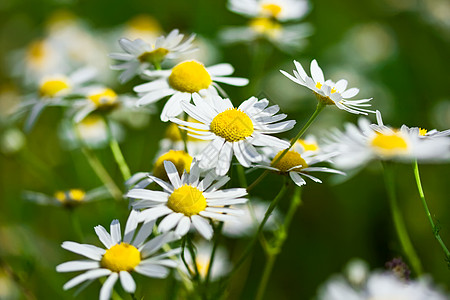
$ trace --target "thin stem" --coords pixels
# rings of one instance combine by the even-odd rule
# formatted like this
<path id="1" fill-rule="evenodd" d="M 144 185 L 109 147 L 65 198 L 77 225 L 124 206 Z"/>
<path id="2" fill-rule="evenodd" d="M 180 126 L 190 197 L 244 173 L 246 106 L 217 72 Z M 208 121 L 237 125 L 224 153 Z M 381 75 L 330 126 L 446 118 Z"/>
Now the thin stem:
<path id="1" fill-rule="evenodd" d="M 128 180 L 131 176 L 131 173 L 127 163 L 123 155 L 117 140 L 116 139 L 113 134 L 112 131 L 110 122 L 105 118 L 105 122 L 107 125 L 107 130 L 109 142 L 109 145 L 115 160 L 118 165 L 124 181 Z"/>
<path id="2" fill-rule="evenodd" d="M 412 268 L 418 276 L 422 274 L 422 268 L 420 260 L 413 246 L 409 236 L 405 225 L 404 220 L 397 202 L 396 192 L 395 187 L 395 178 L 394 171 L 390 162 L 383 162 L 385 182 L 387 191 L 393 220 L 396 232 L 400 242 L 403 251 L 407 258 Z"/>
<path id="3" fill-rule="evenodd" d="M 205 287 L 207 287 L 209 283 L 211 275 L 212 266 L 214 262 L 215 255 L 217 250 L 220 238 L 220 235 L 222 231 L 223 226 L 223 222 L 221 222 L 217 227 L 215 238 L 213 246 L 211 253 L 210 259 L 206 275 L 205 280 Z"/>
<path id="4" fill-rule="evenodd" d="M 449 264 L 450 262 L 450 252 L 443 241 L 441 237 L 439 232 L 439 228 L 434 222 L 427 204 L 422 186 L 419 171 L 417 160 L 415 160 L 413 164 L 413 167 L 415 179 L 420 197 L 424 208 L 428 219 L 432 228 L 433 233 L 436 239 L 440 245 L 446 256 L 446 259 Z"/>
<path id="5" fill-rule="evenodd" d="M 275 238 L 272 246 L 266 249 L 266 264 L 264 268 L 263 274 L 261 279 L 255 299 L 259 300 L 263 299 L 267 285 L 269 279 L 275 262 L 278 255 L 281 251 L 283 245 L 288 235 L 288 230 L 294 215 L 298 208 L 301 203 L 301 199 L 300 195 L 301 189 L 300 187 L 296 186 L 291 202 L 289 209 L 285 217 L 284 222 L 282 226 L 275 234 Z"/>
<path id="6" fill-rule="evenodd" d="M 302 137 L 302 136 L 310 126 L 320 113 L 326 106 L 324 103 L 319 101 L 317 105 L 316 109 L 312 115 L 306 123 L 300 130 L 295 137 L 291 140 L 290 145 L 289 147 L 284 150 L 281 154 L 275 161 L 271 163 L 271 165 L 275 165 L 281 160 L 297 141 L 298 139 Z M 253 189 L 269 172 L 269 170 L 265 170 L 247 189 L 247 191 L 249 191 Z"/>
<path id="7" fill-rule="evenodd" d="M 184 265 L 191 277 L 194 277 L 195 274 L 194 274 L 186 260 L 185 257 L 186 241 L 187 237 L 185 236 L 182 240 L 181 246 L 182 250 L 181 253 L 181 258 Z"/>
<path id="8" fill-rule="evenodd" d="M 122 193 L 101 163 L 95 154 L 92 150 L 86 147 L 82 146 L 81 150 L 90 165 L 95 172 L 99 179 L 104 183 L 108 190 L 115 200 L 120 201 L 122 197 Z"/>

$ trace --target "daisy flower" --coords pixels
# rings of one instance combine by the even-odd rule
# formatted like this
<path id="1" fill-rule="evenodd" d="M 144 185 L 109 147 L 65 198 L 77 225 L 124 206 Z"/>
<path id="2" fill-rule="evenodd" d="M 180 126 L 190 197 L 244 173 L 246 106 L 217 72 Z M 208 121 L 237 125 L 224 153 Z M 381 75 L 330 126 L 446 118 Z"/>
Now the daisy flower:
<path id="1" fill-rule="evenodd" d="M 272 18 L 281 21 L 297 20 L 303 17 L 309 10 L 309 3 L 305 0 L 228 0 L 228 8 L 233 12 L 244 15 L 248 17 L 261 17 Z"/>
<path id="2" fill-rule="evenodd" d="M 297 140 L 294 148 L 297 149 L 297 147 L 300 153 L 310 152 L 314 154 L 316 154 L 320 152 L 320 148 L 318 143 L 316 137 L 312 135 L 308 135 L 303 139 L 299 139 Z"/>
<path id="3" fill-rule="evenodd" d="M 213 235 L 213 228 L 207 219 L 222 221 L 234 219 L 238 216 L 242 215 L 242 211 L 234 208 L 229 208 L 225 206 L 245 203 L 248 199 L 242 198 L 248 194 L 244 188 L 235 188 L 223 190 L 218 190 L 230 180 L 228 176 L 218 177 L 211 170 L 201 181 L 198 162 L 194 160 L 190 168 L 190 173 L 184 172 L 180 178 L 177 168 L 171 161 L 163 161 L 170 183 L 153 176 L 148 177 L 164 189 L 161 191 L 155 191 L 138 188 L 134 188 L 129 191 L 126 196 L 130 198 L 139 200 L 132 204 L 135 209 L 144 209 L 140 215 L 140 221 L 148 222 L 159 218 L 165 216 L 159 224 L 158 229 L 161 232 L 166 232 L 176 227 L 175 231 L 178 235 L 183 236 L 188 232 L 192 225 L 205 239 L 211 239 Z"/>
<path id="4" fill-rule="evenodd" d="M 264 39 L 268 41 L 276 47 L 287 53 L 297 52 L 307 45 L 306 37 L 310 36 L 313 31 L 312 25 L 306 23 L 302 24 L 286 25 L 281 24 L 272 18 L 262 17 L 251 19 L 247 26 L 236 26 L 226 28 L 220 32 L 220 38 L 225 44 L 244 43 L 250 44 L 260 39 Z"/>
<path id="5" fill-rule="evenodd" d="M 72 103 L 65 101 L 65 97 L 78 92 L 81 88 L 83 84 L 91 80 L 96 74 L 95 70 L 89 68 L 85 68 L 77 71 L 68 76 L 58 74 L 50 76 L 45 76 L 41 81 L 38 88 L 38 95 L 31 96 L 30 99 L 21 104 L 16 113 L 21 114 L 29 110 L 30 112 L 25 122 L 25 131 L 30 131 L 45 107 L 50 106 L 66 106 Z"/>
<path id="6" fill-rule="evenodd" d="M 212 94 L 217 94 L 217 90 L 220 89 L 216 82 L 220 82 L 236 86 L 244 86 L 248 84 L 248 79 L 236 77 L 224 77 L 234 73 L 234 68 L 229 64 L 220 64 L 208 67 L 194 60 L 189 61 L 184 61 L 178 64 L 170 70 L 152 71 L 144 72 L 151 78 L 157 78 L 149 83 L 142 84 L 135 87 L 134 91 L 138 93 L 140 97 L 138 104 L 140 106 L 146 105 L 157 101 L 167 96 L 171 96 L 165 105 L 161 114 L 161 120 L 165 122 L 169 120 L 169 118 L 177 116 L 182 113 L 183 110 L 180 103 L 184 101 L 189 102 L 193 96 L 198 93 L 204 96 Z"/>
<path id="7" fill-rule="evenodd" d="M 119 77 L 120 82 L 124 83 L 128 81 L 136 75 L 140 74 L 145 70 L 152 66 L 158 69 L 161 63 L 164 59 L 173 59 L 184 53 L 191 52 L 197 50 L 193 47 L 192 42 L 195 38 L 195 34 L 193 34 L 186 40 L 182 42 L 184 35 L 179 33 L 179 29 L 174 29 L 166 36 L 161 36 L 157 38 L 154 44 L 149 44 L 141 39 L 131 40 L 124 38 L 120 39 L 119 43 L 121 47 L 126 53 L 111 53 L 109 56 L 114 59 L 120 61 L 120 63 L 112 66 L 113 69 L 118 70 L 123 70 L 122 74 Z"/>
<path id="8" fill-rule="evenodd" d="M 89 191 L 84 191 L 86 190 L 75 188 L 77 189 L 62 190 L 56 191 L 52 196 L 41 193 L 29 191 L 25 191 L 22 196 L 27 200 L 34 202 L 41 205 L 49 205 L 62 206 L 68 208 L 72 208 L 76 206 L 80 205 L 84 203 L 106 199 L 110 197 L 110 193 L 108 191 L 106 187 L 102 186 L 103 187 L 96 188 Z"/>
<path id="9" fill-rule="evenodd" d="M 250 98 L 242 103 L 239 107 L 235 108 L 229 99 L 223 99 L 218 96 L 212 96 L 209 101 L 205 101 L 195 94 L 193 98 L 195 106 L 187 102 L 181 103 L 185 112 L 200 123 L 187 122 L 177 119 L 171 119 L 172 122 L 182 125 L 182 129 L 188 130 L 191 136 L 205 140 L 211 140 L 210 144 L 196 157 L 200 160 L 200 168 L 205 169 L 215 168 L 217 175 L 225 175 L 228 171 L 234 154 L 241 165 L 248 168 L 252 163 L 262 161 L 262 156 L 256 151 L 255 146 L 269 146 L 282 149 L 289 147 L 289 143 L 270 135 L 292 129 L 296 122 L 293 120 L 278 122 L 286 118 L 285 114 L 277 114 L 280 108 L 276 105 L 268 107 L 269 101 L 265 99 L 259 100 L 255 97 Z"/>
<path id="10" fill-rule="evenodd" d="M 173 260 L 167 258 L 179 254 L 180 248 L 156 255 L 157 253 L 165 244 L 180 238 L 172 232 L 165 233 L 146 242 L 147 239 L 152 232 L 153 223 L 147 223 L 138 231 L 137 229 L 139 212 L 133 210 L 130 214 L 125 229 L 123 239 L 121 235 L 120 222 L 117 220 L 112 221 L 110 227 L 111 233 L 108 233 L 105 228 L 100 225 L 95 227 L 95 232 L 106 249 L 101 248 L 88 244 L 80 244 L 75 242 L 67 241 L 62 244 L 62 248 L 86 257 L 90 260 L 83 260 L 71 261 L 60 264 L 55 268 L 59 272 L 87 271 L 82 274 L 75 277 L 68 281 L 64 286 L 64 291 L 86 281 L 91 281 L 104 276 L 108 276 L 100 291 L 100 300 L 106 300 L 110 298 L 114 286 L 119 277 L 122 286 L 127 293 L 134 293 L 136 289 L 136 284 L 130 273 L 134 271 L 145 276 L 157 278 L 163 278 L 167 277 L 170 268 L 174 268 L 178 264 Z"/>
<path id="11" fill-rule="evenodd" d="M 323 167 L 313 166 L 315 165 L 329 160 L 335 153 L 319 154 L 312 152 L 302 152 L 303 148 L 301 144 L 296 143 L 280 160 L 279 158 L 285 150 L 286 148 L 275 153 L 272 148 L 264 148 L 265 152 L 270 151 L 268 155 L 271 161 L 264 161 L 264 163 L 256 166 L 263 168 L 282 174 L 289 175 L 295 184 L 299 186 L 305 185 L 306 181 L 301 177 L 306 177 L 318 183 L 323 183 L 320 179 L 310 174 L 310 172 L 324 172 L 345 175 L 345 173 L 334 169 Z"/>
<path id="12" fill-rule="evenodd" d="M 315 58 L 311 63 L 311 74 L 312 78 L 308 76 L 299 62 L 294 61 L 296 68 L 293 72 L 294 76 L 293 76 L 282 70 L 279 71 L 288 78 L 296 83 L 306 87 L 314 92 L 320 102 L 327 105 L 335 105 L 340 109 L 356 114 L 362 114 L 367 115 L 367 113 L 373 113 L 375 112 L 364 108 L 372 105 L 368 103 L 371 99 L 347 100 L 355 96 L 359 93 L 359 88 L 353 88 L 347 89 L 348 80 L 342 79 L 334 83 L 333 81 L 324 79 L 324 75 Z"/>
<path id="13" fill-rule="evenodd" d="M 417 130 L 412 130 L 404 125 L 399 129 L 389 127 L 384 125 L 379 111 L 377 111 L 377 124 L 371 124 L 366 118 L 360 118 L 357 125 L 347 123 L 344 132 L 336 129 L 329 132 L 324 141 L 323 151 L 337 153 L 332 159 L 334 164 L 341 168 L 350 169 L 362 166 L 372 159 L 410 161 L 417 158 L 420 161 L 438 161 L 447 158 L 450 140 L 446 137 L 424 138 L 420 137 Z"/>
<path id="14" fill-rule="evenodd" d="M 200 276 L 203 280 L 206 278 L 210 262 L 212 247 L 211 243 L 202 242 L 204 241 L 195 244 L 196 251 L 195 256 L 195 262 L 190 252 L 185 250 L 185 257 L 186 261 L 190 268 L 189 272 L 183 263 L 179 263 L 179 267 L 181 271 L 189 275 L 191 273 L 195 273 L 195 267 L 198 271 Z M 228 274 L 232 267 L 232 264 L 228 257 L 228 254 L 225 248 L 221 247 L 218 247 L 215 254 L 214 261 L 212 267 L 210 271 L 211 272 L 210 277 L 211 281 L 215 281 Z"/>

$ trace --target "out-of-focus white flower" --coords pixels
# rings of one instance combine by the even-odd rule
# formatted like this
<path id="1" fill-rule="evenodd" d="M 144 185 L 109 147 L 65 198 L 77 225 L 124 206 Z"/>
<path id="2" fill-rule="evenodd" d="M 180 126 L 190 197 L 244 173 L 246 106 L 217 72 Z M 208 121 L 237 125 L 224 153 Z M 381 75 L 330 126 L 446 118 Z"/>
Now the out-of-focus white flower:
<path id="1" fill-rule="evenodd" d="M 334 164 L 341 168 L 350 169 L 362 166 L 372 159 L 410 161 L 414 159 L 428 162 L 445 160 L 449 158 L 450 139 L 445 135 L 432 138 L 425 138 L 420 136 L 418 128 L 409 129 L 405 124 L 399 129 L 391 128 L 384 125 L 380 114 L 377 110 L 377 120 L 378 124 L 371 124 L 367 119 L 363 118 L 358 120 L 358 126 L 353 124 L 347 123 L 343 132 L 336 129 L 329 131 L 327 136 L 324 140 L 323 151 L 337 153 L 332 160 Z"/>
<path id="2" fill-rule="evenodd" d="M 324 79 L 324 75 L 315 58 L 311 63 L 311 77 L 307 75 L 302 66 L 298 61 L 293 61 L 297 69 L 293 71 L 294 77 L 281 69 L 281 73 L 296 83 L 306 87 L 314 92 L 319 101 L 327 105 L 335 105 L 340 109 L 356 114 L 362 114 L 373 113 L 375 112 L 364 108 L 362 108 L 371 106 L 368 102 L 372 99 L 350 100 L 347 99 L 355 97 L 359 92 L 359 88 L 353 88 L 347 89 L 348 80 L 342 79 L 334 83 L 333 81 Z"/>
<path id="3" fill-rule="evenodd" d="M 272 18 L 281 21 L 287 21 L 298 20 L 304 16 L 309 10 L 309 3 L 305 0 L 228 0 L 228 7 L 231 11 L 250 17 L 261 17 Z"/>
<path id="4" fill-rule="evenodd" d="M 154 191 L 136 187 L 130 190 L 126 196 L 130 198 L 139 200 L 131 204 L 136 209 L 144 209 L 140 215 L 140 221 L 148 222 L 159 218 L 165 216 L 158 226 L 159 232 L 166 232 L 176 227 L 175 232 L 183 237 L 188 232 L 192 225 L 206 239 L 211 239 L 213 235 L 213 229 L 208 219 L 221 221 L 225 221 L 236 218 L 242 215 L 242 210 L 233 208 L 229 208 L 226 206 L 245 203 L 248 199 L 244 198 L 247 194 L 246 190 L 242 188 L 235 188 L 223 190 L 218 190 L 231 179 L 227 176 L 221 177 L 217 177 L 212 170 L 200 181 L 200 169 L 195 159 L 190 167 L 189 175 L 185 170 L 180 178 L 178 171 L 174 164 L 169 161 L 163 161 L 170 183 L 164 181 L 154 176 L 147 176 L 153 181 L 163 188 L 164 191 Z"/>
<path id="5" fill-rule="evenodd" d="M 26 139 L 24 133 L 18 129 L 14 127 L 10 127 L 0 132 L 0 150 L 2 153 L 7 155 L 16 153 L 22 149 L 26 143 Z"/>
<path id="6" fill-rule="evenodd" d="M 113 69 L 123 71 L 119 77 L 119 80 L 123 83 L 128 81 L 136 75 L 142 74 L 143 72 L 151 67 L 159 69 L 162 62 L 166 59 L 174 59 L 185 53 L 187 53 L 197 50 L 193 47 L 192 42 L 195 38 L 195 34 L 192 34 L 189 38 L 182 42 L 184 35 L 179 33 L 179 29 L 174 29 L 166 36 L 159 36 L 154 43 L 150 44 L 141 39 L 130 40 L 126 38 L 121 38 L 119 41 L 120 47 L 127 53 L 111 53 L 109 56 L 114 59 L 120 61 L 120 63 L 112 66 Z"/>
<path id="7" fill-rule="evenodd" d="M 172 122 L 182 125 L 181 129 L 187 130 L 191 136 L 202 139 L 211 141 L 209 145 L 199 154 L 200 168 L 205 169 L 215 168 L 217 175 L 225 175 L 228 171 L 234 154 L 241 165 L 247 167 L 262 160 L 262 156 L 256 151 L 255 146 L 270 146 L 281 149 L 288 147 L 289 143 L 270 135 L 292 129 L 296 122 L 293 120 L 278 122 L 288 117 L 284 114 L 277 114 L 280 108 L 276 105 L 268 107 L 269 101 L 265 99 L 258 100 L 256 97 L 252 97 L 242 103 L 239 107 L 235 108 L 229 99 L 223 99 L 218 96 L 211 97 L 208 102 L 195 93 L 193 97 L 195 106 L 187 102 L 181 103 L 185 112 L 200 123 L 187 122 L 177 119 L 171 119 Z"/>
<path id="8" fill-rule="evenodd" d="M 141 14 L 135 16 L 128 21 L 125 25 L 123 31 L 124 32 L 119 35 L 131 40 L 134 40 L 139 38 L 147 42 L 151 42 L 163 34 L 163 31 L 160 24 L 155 18 L 150 15 L 145 14 Z"/>
<path id="9" fill-rule="evenodd" d="M 123 238 L 118 220 L 112 220 L 109 234 L 102 225 L 95 226 L 95 232 L 106 249 L 87 244 L 80 244 L 75 242 L 67 241 L 62 244 L 62 248 L 84 256 L 90 260 L 69 261 L 61 264 L 56 267 L 57 272 L 65 272 L 86 271 L 70 280 L 63 286 L 64 290 L 69 289 L 86 281 L 91 281 L 101 277 L 108 276 L 101 289 L 99 299 L 102 300 L 108 300 L 111 296 L 115 284 L 119 278 L 122 286 L 127 293 L 134 293 L 136 289 L 136 284 L 130 273 L 134 271 L 142 275 L 155 278 L 165 278 L 169 273 L 169 268 L 173 268 L 177 266 L 177 262 L 167 258 L 179 254 L 180 248 L 165 252 L 158 253 L 162 246 L 180 238 L 172 232 L 165 233 L 150 240 L 146 241 L 152 232 L 153 222 L 144 225 L 137 231 L 139 212 L 132 210 L 125 227 Z"/>
<path id="10" fill-rule="evenodd" d="M 170 96 L 161 113 L 161 120 L 165 122 L 169 120 L 169 118 L 179 116 L 183 111 L 181 102 L 189 102 L 193 96 L 199 94 L 205 97 L 217 94 L 217 90 L 220 88 L 216 82 L 224 83 L 236 86 L 244 86 L 248 84 L 248 79 L 237 77 L 226 77 L 234 72 L 234 68 L 229 64 L 224 63 L 215 65 L 210 67 L 206 67 L 199 62 L 192 60 L 182 62 L 178 64 L 170 70 L 164 70 L 146 71 L 145 75 L 155 79 L 150 82 L 139 85 L 134 88 L 135 92 L 139 93 L 140 98 L 138 102 L 140 106 L 153 103 L 167 96 Z"/>
<path id="11" fill-rule="evenodd" d="M 159 148 L 158 156 L 171 150 L 184 150 L 185 146 L 183 139 L 182 134 L 177 124 L 171 122 L 167 127 L 164 138 L 160 140 L 159 144 L 160 150 Z M 187 135 L 186 138 L 186 142 L 187 152 L 193 157 L 198 155 L 205 149 L 209 142 Z M 195 120 L 189 117 L 188 120 L 190 122 L 195 122 Z"/>
<path id="12" fill-rule="evenodd" d="M 212 248 L 212 244 L 201 241 L 194 245 L 196 249 L 195 258 L 195 263 L 190 252 L 186 248 L 184 253 L 186 261 L 189 266 L 190 270 L 187 270 L 186 266 L 181 262 L 179 262 L 179 266 L 180 270 L 188 275 L 196 273 L 195 268 L 197 269 L 201 278 L 205 279 L 207 275 L 208 269 L 210 265 L 210 260 Z M 210 271 L 211 273 L 209 277 L 211 281 L 215 281 L 228 274 L 232 267 L 232 264 L 228 257 L 228 254 L 225 248 L 221 247 L 217 247 L 214 259 L 213 264 Z"/>
<path id="13" fill-rule="evenodd" d="M 69 208 L 83 204 L 89 202 L 103 200 L 111 197 L 106 187 L 102 186 L 88 191 L 76 188 L 75 189 L 63 190 L 56 191 L 52 196 L 37 192 L 29 191 L 23 192 L 23 197 L 27 200 L 42 205 L 48 205 L 61 206 Z"/>

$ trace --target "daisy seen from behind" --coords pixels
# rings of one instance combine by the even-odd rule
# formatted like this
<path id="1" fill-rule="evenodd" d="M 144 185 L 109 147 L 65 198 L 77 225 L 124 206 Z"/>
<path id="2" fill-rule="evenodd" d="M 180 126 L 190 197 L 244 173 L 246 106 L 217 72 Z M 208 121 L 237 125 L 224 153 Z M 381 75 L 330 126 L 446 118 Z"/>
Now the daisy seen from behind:
<path id="1" fill-rule="evenodd" d="M 327 161 L 334 155 L 333 153 L 325 154 L 321 154 L 320 152 L 310 151 L 305 151 L 305 147 L 297 141 L 292 148 L 281 157 L 285 150 L 285 149 L 278 151 L 268 147 L 264 149 L 269 159 L 264 162 L 265 163 L 256 166 L 276 172 L 280 174 L 289 175 L 296 185 L 301 186 L 306 184 L 306 181 L 301 177 L 306 177 L 318 183 L 323 183 L 320 179 L 310 174 L 310 172 L 323 172 L 344 175 L 346 174 L 341 171 L 325 167 L 315 166 L 314 165 Z"/>
<path id="2" fill-rule="evenodd" d="M 334 105 L 340 109 L 355 114 L 362 114 L 366 115 L 369 113 L 375 113 L 374 111 L 364 108 L 372 106 L 368 102 L 373 98 L 357 100 L 347 100 L 356 96 L 359 92 L 359 88 L 353 88 L 347 89 L 348 82 L 344 78 L 335 83 L 330 80 L 325 80 L 323 72 L 315 59 L 311 63 L 311 77 L 307 75 L 300 62 L 294 61 L 296 68 L 293 72 L 294 76 L 282 70 L 279 71 L 288 78 L 296 83 L 306 87 L 314 92 L 319 102 L 325 105 Z"/>
<path id="3" fill-rule="evenodd" d="M 283 121 L 288 115 L 278 113 L 279 109 L 278 105 L 268 106 L 270 102 L 266 99 L 259 100 L 254 96 L 241 103 L 238 107 L 234 107 L 230 100 L 215 96 L 211 97 L 209 101 L 205 101 L 197 95 L 193 95 L 194 105 L 185 102 L 181 105 L 187 114 L 201 123 L 186 122 L 178 119 L 171 119 L 172 122 L 182 125 L 180 128 L 187 130 L 189 135 L 201 139 L 211 141 L 197 157 L 200 162 L 200 168 L 205 169 L 215 168 L 217 175 L 225 175 L 228 171 L 234 154 L 240 164 L 245 167 L 249 167 L 253 163 L 261 161 L 264 157 L 256 150 L 255 146 L 270 146 L 280 149 L 289 148 L 289 143 L 271 135 L 292 129 L 296 122 L 295 120 Z"/>
<path id="4" fill-rule="evenodd" d="M 129 293 L 134 293 L 136 289 L 136 284 L 130 273 L 133 271 L 145 276 L 157 278 L 165 278 L 169 273 L 169 268 L 173 268 L 177 267 L 177 262 L 169 258 L 180 253 L 180 248 L 174 249 L 164 253 L 158 252 L 164 245 L 180 238 L 172 232 L 168 232 L 146 241 L 151 233 L 154 222 L 144 224 L 140 230 L 137 230 L 139 213 L 133 209 L 127 221 L 123 237 L 121 233 L 120 224 L 118 220 L 112 221 L 109 234 L 101 225 L 95 227 L 95 232 L 106 249 L 100 248 L 96 246 L 87 244 L 80 244 L 75 242 L 67 241 L 62 244 L 62 248 L 86 257 L 90 260 L 79 260 L 66 262 L 59 265 L 55 268 L 59 272 L 67 272 L 86 271 L 70 280 L 63 286 L 64 290 L 69 289 L 86 281 L 92 281 L 101 277 L 108 276 L 100 291 L 100 300 L 106 300 L 110 298 L 115 284 L 119 278 L 123 289 Z"/>
<path id="5" fill-rule="evenodd" d="M 112 53 L 108 56 L 121 62 L 111 67 L 113 69 L 123 71 L 119 77 L 120 82 L 124 83 L 130 80 L 136 75 L 142 74 L 143 71 L 152 67 L 159 70 L 163 60 L 168 59 L 174 59 L 178 57 L 182 54 L 188 53 L 196 50 L 192 43 L 195 37 L 194 33 L 190 37 L 183 41 L 184 35 L 179 33 L 179 29 L 174 29 L 166 36 L 159 36 L 154 43 L 150 44 L 141 39 L 130 40 L 126 38 L 121 38 L 119 41 L 120 46 L 126 53 Z"/>
<path id="6" fill-rule="evenodd" d="M 199 94 L 203 96 L 216 95 L 221 89 L 216 82 L 224 83 L 236 86 L 244 86 L 248 84 L 248 79 L 236 77 L 225 77 L 234 73 L 234 68 L 229 64 L 225 63 L 207 67 L 195 60 L 188 60 L 180 63 L 169 70 L 163 70 L 147 71 L 144 74 L 153 80 L 137 86 L 133 90 L 138 93 L 140 98 L 136 104 L 141 106 L 153 103 L 167 96 L 170 96 L 165 105 L 161 113 L 161 120 L 165 122 L 169 120 L 169 118 L 177 116 L 183 112 L 181 105 L 183 101 L 189 102 L 194 95 Z"/>
<path id="7" fill-rule="evenodd" d="M 139 220 L 145 222 L 150 222 L 164 216 L 158 227 L 159 232 L 166 232 L 175 228 L 175 233 L 183 237 L 192 226 L 206 239 L 211 239 L 213 235 L 213 228 L 209 220 L 225 221 L 235 219 L 243 213 L 240 209 L 225 207 L 231 205 L 244 204 L 248 200 L 244 198 L 247 194 L 246 189 L 242 188 L 235 188 L 218 190 L 230 180 L 228 176 L 219 177 L 212 171 L 209 172 L 200 180 L 200 170 L 198 162 L 195 159 L 190 167 L 190 173 L 184 171 L 182 176 L 180 177 L 177 169 L 173 163 L 169 161 L 164 162 L 165 169 L 170 182 L 166 182 L 156 177 L 149 175 L 150 179 L 161 187 L 164 191 L 156 191 L 139 188 L 134 188 L 129 191 L 126 196 L 137 200 L 132 204 L 135 209 L 143 209 L 140 214 Z"/>
<path id="8" fill-rule="evenodd" d="M 259 17 L 272 18 L 281 21 L 289 21 L 301 19 L 309 10 L 309 3 L 305 0 L 228 0 L 228 8 L 233 12 L 244 15 L 248 17 Z"/>

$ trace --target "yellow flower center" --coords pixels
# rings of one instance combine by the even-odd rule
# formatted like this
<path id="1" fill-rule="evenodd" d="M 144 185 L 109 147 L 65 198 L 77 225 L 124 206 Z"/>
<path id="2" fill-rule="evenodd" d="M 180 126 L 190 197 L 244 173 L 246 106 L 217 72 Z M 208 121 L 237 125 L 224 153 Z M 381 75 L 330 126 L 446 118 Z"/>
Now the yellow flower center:
<path id="1" fill-rule="evenodd" d="M 170 195 L 168 199 L 167 206 L 175 212 L 182 213 L 186 216 L 196 215 L 205 209 L 207 205 L 206 200 L 201 191 L 194 187 L 188 185 L 184 185 L 177 189 Z"/>
<path id="2" fill-rule="evenodd" d="M 71 202 L 82 202 L 85 198 L 86 193 L 83 190 L 79 189 L 71 189 L 68 191 L 57 191 L 54 196 L 57 200 L 63 204 L 67 204 Z"/>
<path id="3" fill-rule="evenodd" d="M 390 155 L 400 153 L 407 151 L 408 145 L 405 139 L 397 133 L 391 134 L 387 134 L 377 133 L 371 142 L 371 146 L 374 147 L 375 151 L 379 152 L 381 154 L 386 155 Z"/>
<path id="4" fill-rule="evenodd" d="M 254 129 L 253 124 L 250 118 L 242 111 L 235 108 L 231 109 L 228 109 L 221 113 L 216 116 L 212 121 L 210 125 L 210 131 L 219 136 L 223 138 L 229 142 L 236 142 L 244 139 L 248 137 L 253 133 Z"/>
<path id="5" fill-rule="evenodd" d="M 331 90 L 331 92 L 332 94 L 336 92 L 337 91 L 335 87 L 334 86 Z"/>
<path id="6" fill-rule="evenodd" d="M 205 259 L 201 257 L 197 257 L 196 260 L 196 265 L 200 275 L 202 278 L 206 278 L 208 269 L 209 269 L 210 261 L 208 258 Z"/>
<path id="7" fill-rule="evenodd" d="M 272 167 L 276 168 L 282 172 L 288 172 L 288 170 L 294 167 L 299 166 L 301 166 L 291 170 L 292 171 L 299 171 L 303 169 L 308 167 L 308 166 L 305 160 L 301 157 L 300 153 L 299 153 L 295 151 L 288 151 L 279 161 L 274 164 L 274 162 L 278 160 L 278 159 L 284 151 L 285 150 L 281 150 L 273 159 L 271 165 L 272 163 Z"/>
<path id="8" fill-rule="evenodd" d="M 117 95 L 113 90 L 109 88 L 105 88 L 99 92 L 93 93 L 89 95 L 88 94 L 88 98 L 98 107 L 96 108 L 110 108 L 115 106 L 118 104 Z"/>
<path id="9" fill-rule="evenodd" d="M 421 136 L 425 136 L 427 132 L 427 129 L 425 129 L 419 128 L 419 135 Z"/>
<path id="10" fill-rule="evenodd" d="M 318 145 L 315 143 L 309 143 L 302 139 L 300 139 L 296 142 L 298 143 L 302 146 L 305 152 L 308 151 L 318 151 L 319 149 Z"/>
<path id="11" fill-rule="evenodd" d="M 40 65 L 45 57 L 47 48 L 46 49 L 46 44 L 43 40 L 38 40 L 33 42 L 28 46 L 27 53 L 27 57 L 31 64 Z"/>
<path id="12" fill-rule="evenodd" d="M 164 161 L 170 161 L 175 165 L 180 177 L 185 169 L 189 174 L 191 164 L 193 159 L 189 154 L 184 151 L 180 150 L 176 151 L 171 149 L 170 151 L 160 156 L 155 163 L 153 171 L 153 175 L 159 178 L 167 181 L 168 177 L 164 167 Z"/>
<path id="13" fill-rule="evenodd" d="M 109 249 L 107 249 L 100 262 L 101 267 L 106 268 L 114 272 L 127 271 L 133 271 L 136 266 L 141 262 L 141 257 L 140 253 L 138 249 L 132 245 L 125 243 L 121 243 L 113 246 Z"/>
<path id="14" fill-rule="evenodd" d="M 316 84 L 316 88 L 319 89 L 321 89 L 322 85 L 320 82 L 317 82 Z"/>
<path id="15" fill-rule="evenodd" d="M 134 18 L 129 21 L 127 25 L 134 30 L 139 31 L 141 31 L 160 32 L 161 30 L 160 26 L 157 20 L 152 17 L 148 15 L 143 14 L 141 15 L 135 16 Z"/>
<path id="16" fill-rule="evenodd" d="M 262 9 L 264 14 L 273 17 L 277 17 L 280 13 L 282 9 L 279 5 L 275 4 L 272 4 L 268 3 L 262 5 Z"/>
<path id="17" fill-rule="evenodd" d="M 154 50 L 149 52 L 145 52 L 138 57 L 138 60 L 141 62 L 147 62 L 153 64 L 158 64 L 162 62 L 160 61 L 163 61 L 165 57 L 169 52 L 170 51 L 164 48 L 158 48 Z"/>
<path id="18" fill-rule="evenodd" d="M 251 20 L 249 24 L 250 28 L 254 31 L 260 34 L 265 35 L 266 35 L 273 38 L 277 36 L 280 33 L 281 29 L 281 25 L 275 21 L 269 18 L 256 18 L 252 20 Z"/>
<path id="19" fill-rule="evenodd" d="M 174 142 L 178 142 L 183 140 L 180 129 L 179 128 L 177 124 L 173 123 L 171 123 L 167 128 L 164 136 Z M 187 137 L 186 137 L 188 141 L 201 141 L 203 140 L 187 135 Z M 189 117 L 187 122 L 199 123 L 201 123 L 200 122 L 196 120 Z M 196 129 L 196 131 L 205 131 L 207 130 L 202 130 Z M 192 127 L 187 127 L 190 128 Z"/>
<path id="20" fill-rule="evenodd" d="M 180 63 L 173 68 L 168 80 L 171 87 L 178 91 L 191 93 L 198 92 L 203 89 L 207 88 L 211 85 L 212 81 L 210 74 L 207 71 L 203 64 L 196 61 L 187 61 Z"/>
<path id="21" fill-rule="evenodd" d="M 59 77 L 54 77 L 43 80 L 40 86 L 39 91 L 41 96 L 44 97 L 48 97 L 52 98 L 56 96 L 65 92 L 70 89 L 70 85 L 68 80 L 66 77 L 62 76 L 57 76 Z"/>

